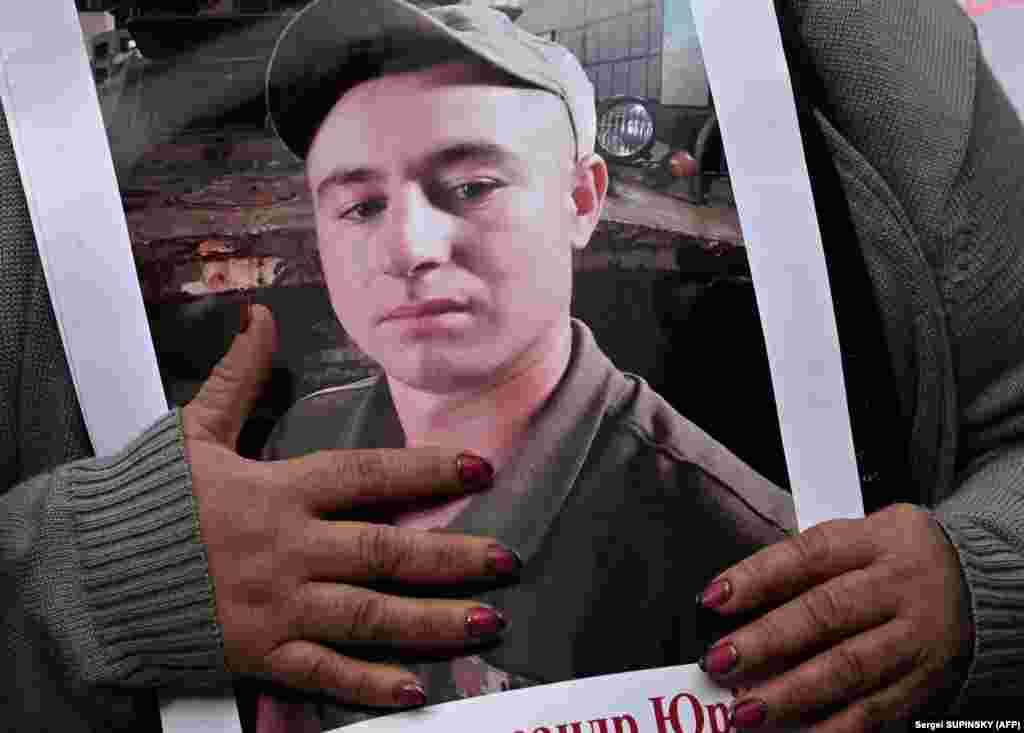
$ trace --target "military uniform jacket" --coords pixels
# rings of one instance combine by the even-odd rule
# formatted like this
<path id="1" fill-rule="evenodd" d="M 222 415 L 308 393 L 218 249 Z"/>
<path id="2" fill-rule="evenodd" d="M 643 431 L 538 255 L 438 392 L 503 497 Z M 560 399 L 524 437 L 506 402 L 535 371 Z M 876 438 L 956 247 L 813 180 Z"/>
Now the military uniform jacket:
<path id="1" fill-rule="evenodd" d="M 432 703 L 537 683 L 697 661 L 709 642 L 707 630 L 698 627 L 694 597 L 717 573 L 761 547 L 782 538 L 795 523 L 790 496 L 751 469 L 674 410 L 640 378 L 620 372 L 600 350 L 587 326 L 574 320 L 572 356 L 566 374 L 532 422 L 522 446 L 498 474 L 492 489 L 480 495 L 448 526 L 453 531 L 492 536 L 519 553 L 525 566 L 519 583 L 480 596 L 505 612 L 510 622 L 501 644 L 453 663 L 433 663 L 420 668 Z M 384 378 L 372 378 L 354 384 L 317 392 L 297 403 L 276 427 L 266 449 L 267 458 L 287 458 L 320 449 L 402 447 L 404 438 Z M 360 716 L 329 707 L 321 712 L 329 726 L 355 721 Z"/>

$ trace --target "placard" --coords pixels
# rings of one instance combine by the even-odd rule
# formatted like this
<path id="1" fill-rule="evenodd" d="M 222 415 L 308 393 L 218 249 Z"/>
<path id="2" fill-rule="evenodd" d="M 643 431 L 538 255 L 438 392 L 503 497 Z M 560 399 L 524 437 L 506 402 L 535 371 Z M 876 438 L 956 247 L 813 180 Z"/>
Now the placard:
<path id="1" fill-rule="evenodd" d="M 255 457 L 281 413 L 301 398 L 383 372 L 351 337 L 331 305 L 303 168 L 269 132 L 262 104 L 263 69 L 273 41 L 294 10 L 286 8 L 256 20 L 234 13 L 178 18 L 135 16 L 127 24 L 139 47 L 95 78 L 89 70 L 72 4 L 54 1 L 30 6 L 5 30 L 2 88 L 57 316 L 91 436 L 100 453 L 112 452 L 170 405 L 189 401 L 237 330 L 240 304 L 257 300 L 273 307 L 282 337 L 274 387 L 244 431 L 240 451 Z M 792 491 L 800 527 L 862 511 L 829 289 L 784 57 L 771 1 L 738 5 L 711 0 L 693 0 L 692 13 L 717 108 L 659 109 L 657 97 L 646 101 L 659 133 L 645 160 L 612 164 L 612 190 L 590 246 L 574 255 L 573 315 L 590 326 L 602 348 L 619 368 L 641 376 L 710 436 L 707 445 L 723 444 L 765 479 Z M 677 666 L 535 686 L 533 678 L 490 666 L 485 656 L 465 658 L 478 673 L 469 687 L 456 679 L 456 696 L 505 688 L 506 692 L 354 724 L 354 730 L 382 730 L 414 720 L 421 726 L 472 727 L 484 719 L 510 721 L 509 733 L 596 723 L 603 733 L 675 730 L 683 714 L 701 715 L 709 730 L 723 731 L 729 692 L 713 687 L 688 657 Z M 562 28 L 544 31 L 575 50 L 596 87 L 619 84 L 615 39 L 640 31 L 618 29 L 611 15 L 588 25 L 583 36 L 566 38 Z M 168 700 L 163 707 L 165 731 L 242 728 L 232 698 Z M 90 171 L 90 196 L 80 196 L 76 178 L 52 174 L 74 154 L 78 169 Z M 663 27 L 644 36 L 645 52 L 658 57 L 653 38 L 671 37 Z M 181 48 L 189 37 L 210 38 L 202 28 L 221 27 L 215 40 Z M 636 16 L 662 19 L 690 11 L 680 0 L 670 12 Z M 711 112 L 716 112 L 723 140 L 715 147 Z M 745 48 L 742 65 L 732 58 L 738 42 Z M 74 209 L 74 233 L 60 225 Z M 732 334 L 715 348 L 714 333 Z"/>

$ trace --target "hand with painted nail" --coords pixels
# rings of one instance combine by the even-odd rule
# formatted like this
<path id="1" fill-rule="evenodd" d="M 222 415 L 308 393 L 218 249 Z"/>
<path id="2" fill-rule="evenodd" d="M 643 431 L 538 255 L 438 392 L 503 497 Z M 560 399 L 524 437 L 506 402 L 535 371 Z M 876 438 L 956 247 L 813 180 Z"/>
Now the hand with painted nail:
<path id="1" fill-rule="evenodd" d="M 183 409 L 183 422 L 202 539 L 206 547 L 228 667 L 232 673 L 269 678 L 291 687 L 330 694 L 345 702 L 376 706 L 414 706 L 427 702 L 419 679 L 399 667 L 361 660 L 355 650 L 364 647 L 455 652 L 498 637 L 506 621 L 498 610 L 474 602 L 403 597 L 370 589 L 371 584 L 436 586 L 515 579 L 520 565 L 515 554 L 486 538 L 410 530 L 377 524 L 336 520 L 343 512 L 383 503 L 458 496 L 488 488 L 493 475 L 489 465 L 477 456 L 428 449 L 381 451 L 330 451 L 277 463 L 243 460 L 234 450 L 242 423 L 269 373 L 277 332 L 268 310 L 254 305 L 248 323 L 194 401 Z"/>
<path id="2" fill-rule="evenodd" d="M 941 697 L 952 704 L 958 680 L 956 663 L 970 653 L 974 639 L 967 596 L 956 551 L 928 512 L 909 505 L 897 505 L 863 519 L 825 522 L 755 554 L 725 571 L 703 591 L 697 602 L 724 615 L 763 612 L 755 620 L 716 642 L 701 659 L 701 667 L 722 684 L 741 689 L 734 707 L 734 724 L 740 728 L 774 727 L 797 724 L 830 733 L 876 729 L 881 723 L 906 718 Z"/>

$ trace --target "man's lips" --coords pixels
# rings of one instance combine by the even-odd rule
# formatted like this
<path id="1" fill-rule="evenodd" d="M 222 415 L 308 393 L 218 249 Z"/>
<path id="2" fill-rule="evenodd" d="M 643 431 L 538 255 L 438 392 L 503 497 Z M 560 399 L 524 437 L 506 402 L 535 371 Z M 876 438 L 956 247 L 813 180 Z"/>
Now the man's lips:
<path id="1" fill-rule="evenodd" d="M 434 299 L 403 305 L 391 311 L 381 319 L 381 323 L 392 320 L 404 320 L 421 318 L 449 313 L 469 312 L 470 308 L 467 302 L 444 298 L 442 299 Z"/>

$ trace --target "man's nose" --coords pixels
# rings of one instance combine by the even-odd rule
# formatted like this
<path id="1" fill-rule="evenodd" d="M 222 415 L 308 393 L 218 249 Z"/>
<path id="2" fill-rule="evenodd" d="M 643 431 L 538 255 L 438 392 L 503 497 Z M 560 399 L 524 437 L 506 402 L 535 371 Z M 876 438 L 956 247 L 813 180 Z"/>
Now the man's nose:
<path id="1" fill-rule="evenodd" d="M 452 215 L 434 204 L 419 186 L 409 186 L 397 199 L 393 199 L 390 211 L 387 273 L 395 277 L 408 278 L 420 276 L 450 261 L 454 223 Z"/>

